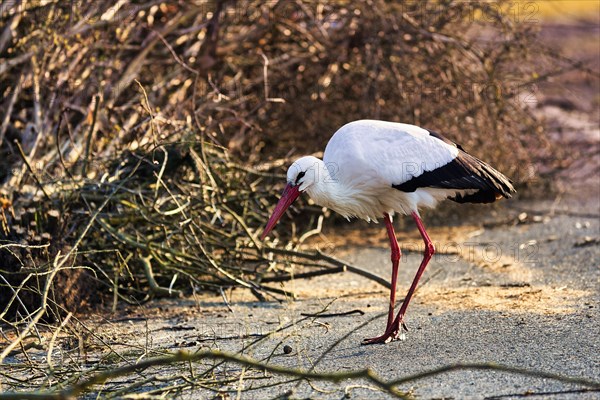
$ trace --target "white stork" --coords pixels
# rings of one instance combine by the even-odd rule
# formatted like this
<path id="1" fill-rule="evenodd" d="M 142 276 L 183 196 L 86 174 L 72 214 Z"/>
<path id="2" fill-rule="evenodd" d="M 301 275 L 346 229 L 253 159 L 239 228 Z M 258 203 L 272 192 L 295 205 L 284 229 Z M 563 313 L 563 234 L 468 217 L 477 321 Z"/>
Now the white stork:
<path id="1" fill-rule="evenodd" d="M 502 197 L 509 198 L 515 191 L 510 180 L 489 165 L 467 153 L 462 147 L 436 133 L 413 125 L 373 120 L 359 120 L 344 125 L 332 137 L 326 147 L 323 160 L 310 156 L 303 157 L 294 162 L 287 171 L 287 185 L 262 235 L 263 241 L 286 210 L 301 193 L 306 192 L 316 204 L 330 208 L 347 218 L 357 217 L 370 221 L 383 217 L 390 241 L 392 266 L 391 289 L 387 326 L 384 334 L 378 337 L 364 340 L 362 344 L 385 343 L 398 339 L 407 307 L 422 275 L 435 250 L 422 222 L 418 211 L 420 207 L 434 207 L 440 199 L 449 199 L 459 203 L 490 203 Z M 424 257 L 399 312 L 394 319 L 394 309 L 398 266 L 401 254 L 392 224 L 392 217 L 395 213 L 411 214 L 425 243 Z"/>

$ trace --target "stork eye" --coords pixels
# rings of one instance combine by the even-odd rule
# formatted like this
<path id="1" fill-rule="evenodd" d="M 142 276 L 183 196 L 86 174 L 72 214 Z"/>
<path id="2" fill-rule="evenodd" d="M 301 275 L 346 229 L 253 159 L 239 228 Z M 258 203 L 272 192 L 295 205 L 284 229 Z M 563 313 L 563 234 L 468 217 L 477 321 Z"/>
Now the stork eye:
<path id="1" fill-rule="evenodd" d="M 304 177 L 306 173 L 305 171 L 301 171 L 298 175 L 295 182 L 296 186 L 299 183 L 300 179 Z"/>

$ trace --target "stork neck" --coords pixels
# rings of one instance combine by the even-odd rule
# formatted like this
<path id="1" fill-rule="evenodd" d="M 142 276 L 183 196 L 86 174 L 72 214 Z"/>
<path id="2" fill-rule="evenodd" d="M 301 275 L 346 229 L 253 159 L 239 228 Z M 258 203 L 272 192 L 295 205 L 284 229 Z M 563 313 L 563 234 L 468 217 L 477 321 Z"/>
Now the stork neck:
<path id="1" fill-rule="evenodd" d="M 335 169 L 323 162 L 322 160 L 318 159 L 315 166 L 315 178 L 313 184 L 307 187 L 306 191 L 313 200 L 318 204 L 323 206 L 330 207 L 332 203 L 335 203 L 340 191 L 340 184 L 336 178 L 335 173 Z"/>
<path id="2" fill-rule="evenodd" d="M 316 204 L 329 208 L 347 218 L 358 217 L 368 220 L 376 220 L 380 215 L 380 210 L 381 204 L 377 196 L 374 197 L 372 192 L 366 191 L 361 186 L 361 181 L 357 184 L 342 177 L 338 170 L 338 166 L 334 163 L 326 164 L 322 160 L 318 160 L 315 164 L 316 170 L 316 178 L 312 184 L 306 187 L 306 191 Z"/>

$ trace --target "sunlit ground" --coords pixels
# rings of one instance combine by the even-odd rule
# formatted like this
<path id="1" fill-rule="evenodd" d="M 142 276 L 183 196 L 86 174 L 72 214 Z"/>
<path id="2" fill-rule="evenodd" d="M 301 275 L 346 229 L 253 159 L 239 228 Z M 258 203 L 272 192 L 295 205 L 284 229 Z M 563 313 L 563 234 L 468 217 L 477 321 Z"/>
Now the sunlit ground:
<path id="1" fill-rule="evenodd" d="M 512 7 L 520 9 L 518 11 L 523 18 L 537 18 L 542 22 L 574 22 L 583 20 L 590 21 L 596 21 L 600 20 L 600 0 L 553 0 L 537 1 L 517 0 L 518 6 L 516 4 Z"/>

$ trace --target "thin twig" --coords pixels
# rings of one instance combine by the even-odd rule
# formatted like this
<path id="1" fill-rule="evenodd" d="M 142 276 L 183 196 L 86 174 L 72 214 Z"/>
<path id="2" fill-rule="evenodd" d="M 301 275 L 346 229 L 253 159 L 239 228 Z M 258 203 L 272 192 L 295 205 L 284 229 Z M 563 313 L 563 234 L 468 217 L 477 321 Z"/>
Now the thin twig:
<path id="1" fill-rule="evenodd" d="M 51 198 L 45 190 L 44 186 L 39 179 L 37 175 L 30 164 L 25 154 L 19 141 L 15 140 L 14 142 L 19 150 L 19 154 L 26 166 L 28 170 L 34 179 L 39 188 L 42 192 L 45 198 L 50 202 L 51 202 Z"/>
<path id="2" fill-rule="evenodd" d="M 182 351 L 159 357 L 147 359 L 134 364 L 112 369 L 95 374 L 59 392 L 5 393 L 0 394 L 0 399 L 6 400 L 27 399 L 65 399 L 74 398 L 84 393 L 96 385 L 102 384 L 108 380 L 127 375 L 154 367 L 184 362 L 192 362 L 209 359 L 233 362 L 240 365 L 282 375 L 311 380 L 335 382 L 336 383 L 351 379 L 364 379 L 397 398 L 405 398 L 406 394 L 399 391 L 396 386 L 455 371 L 466 370 L 497 371 L 531 377 L 555 380 L 560 382 L 581 385 L 592 388 L 600 388 L 600 382 L 584 378 L 567 376 L 536 370 L 490 363 L 459 363 L 445 366 L 387 381 L 381 378 L 370 369 L 366 369 L 344 372 L 317 373 L 270 364 L 265 364 L 247 357 L 217 350 L 204 350 L 193 353 Z"/>
<path id="3" fill-rule="evenodd" d="M 374 281 L 389 289 L 391 288 L 389 281 L 378 275 L 365 270 L 331 256 L 325 254 L 318 250 L 313 253 L 294 251 L 270 247 L 263 247 L 263 253 L 273 252 L 274 253 L 305 258 L 312 260 L 322 260 L 343 269 L 341 271 L 349 271 Z M 340 272 L 338 269 L 334 272 Z"/>
<path id="4" fill-rule="evenodd" d="M 155 280 L 151 264 L 152 256 L 147 256 L 145 257 L 141 257 L 140 260 L 142 263 L 150 289 L 153 294 L 158 297 L 174 297 L 172 296 L 180 297 L 184 294 L 181 291 L 163 287 L 160 286 Z"/>
<path id="5" fill-rule="evenodd" d="M 87 169 L 89 160 L 90 149 L 96 123 L 97 115 L 99 109 L 100 97 L 99 95 L 95 95 L 93 99 L 94 99 L 94 107 L 92 116 L 92 120 L 90 125 L 86 139 L 85 147 L 85 151 L 83 163 L 81 173 L 82 177 L 85 179 L 87 173 Z"/>
<path id="6" fill-rule="evenodd" d="M 301 313 L 300 315 L 308 317 L 325 318 L 353 315 L 353 314 L 364 315 L 364 311 L 357 309 L 349 311 L 336 313 Z"/>

